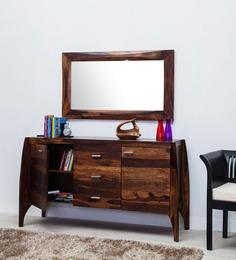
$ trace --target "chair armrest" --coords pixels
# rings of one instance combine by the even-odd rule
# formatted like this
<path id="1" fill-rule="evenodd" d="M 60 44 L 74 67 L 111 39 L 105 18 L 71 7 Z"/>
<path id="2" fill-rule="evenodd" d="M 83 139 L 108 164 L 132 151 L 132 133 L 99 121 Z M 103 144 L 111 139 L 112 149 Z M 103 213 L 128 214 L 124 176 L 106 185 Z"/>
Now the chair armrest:
<path id="1" fill-rule="evenodd" d="M 220 150 L 221 151 L 217 151 L 209 153 L 202 155 L 200 155 L 201 160 L 203 161 L 207 169 L 207 173 L 208 177 L 207 181 L 208 183 L 208 189 L 212 189 L 221 185 L 222 185 L 227 182 L 227 163 L 226 159 L 224 155 L 224 151 Z"/>

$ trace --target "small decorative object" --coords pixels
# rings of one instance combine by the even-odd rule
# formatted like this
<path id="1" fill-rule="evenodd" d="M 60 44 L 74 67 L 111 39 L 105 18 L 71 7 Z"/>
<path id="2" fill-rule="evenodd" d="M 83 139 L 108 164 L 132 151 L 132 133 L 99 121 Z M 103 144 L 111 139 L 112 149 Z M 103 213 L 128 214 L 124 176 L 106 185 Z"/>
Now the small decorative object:
<path id="1" fill-rule="evenodd" d="M 69 123 L 67 122 L 64 127 L 63 134 L 63 136 L 70 137 L 72 133 L 72 132 L 69 126 Z"/>
<path id="2" fill-rule="evenodd" d="M 164 139 L 164 131 L 163 120 L 159 119 L 161 120 L 158 120 L 158 125 L 156 135 L 156 140 L 161 141 L 165 140 Z"/>
<path id="3" fill-rule="evenodd" d="M 166 122 L 164 134 L 164 139 L 167 141 L 172 140 L 172 135 L 171 120 L 169 119 L 167 119 Z"/>
<path id="4" fill-rule="evenodd" d="M 141 135 L 139 131 L 139 128 L 135 121 L 137 119 L 133 119 L 126 121 L 118 125 L 116 130 L 116 134 L 118 138 L 123 139 L 136 139 L 140 137 Z M 122 126 L 129 123 L 132 123 L 133 127 L 132 129 L 121 129 Z"/>

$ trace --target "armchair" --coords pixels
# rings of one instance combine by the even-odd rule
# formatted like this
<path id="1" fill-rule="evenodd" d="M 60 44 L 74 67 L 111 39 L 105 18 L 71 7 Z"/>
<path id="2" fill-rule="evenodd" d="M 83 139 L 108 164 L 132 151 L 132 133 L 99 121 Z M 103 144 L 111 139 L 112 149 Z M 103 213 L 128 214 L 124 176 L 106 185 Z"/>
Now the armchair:
<path id="1" fill-rule="evenodd" d="M 212 215 L 213 209 L 223 210 L 223 238 L 227 238 L 228 234 L 228 211 L 236 211 L 236 151 L 222 150 L 200 155 L 201 160 L 203 161 L 207 169 L 207 249 L 212 251 Z"/>

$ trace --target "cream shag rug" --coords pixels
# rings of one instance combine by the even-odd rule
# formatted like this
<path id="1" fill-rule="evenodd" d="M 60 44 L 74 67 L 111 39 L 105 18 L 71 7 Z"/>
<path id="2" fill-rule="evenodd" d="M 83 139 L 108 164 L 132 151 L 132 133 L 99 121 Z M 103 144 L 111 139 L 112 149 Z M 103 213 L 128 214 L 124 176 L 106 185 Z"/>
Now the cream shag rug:
<path id="1" fill-rule="evenodd" d="M 27 259 L 43 259 L 41 260 L 49 259 L 58 260 L 62 259 L 95 260 L 121 260 L 125 259 L 152 260 L 168 260 L 197 260 L 202 258 L 203 253 L 200 249 L 159 245 L 144 243 L 133 241 L 117 240 L 93 238 L 58 234 L 29 232 L 15 229 L 0 229 L 0 259 L 7 259 L 11 260 L 20 259 L 20 260 Z"/>

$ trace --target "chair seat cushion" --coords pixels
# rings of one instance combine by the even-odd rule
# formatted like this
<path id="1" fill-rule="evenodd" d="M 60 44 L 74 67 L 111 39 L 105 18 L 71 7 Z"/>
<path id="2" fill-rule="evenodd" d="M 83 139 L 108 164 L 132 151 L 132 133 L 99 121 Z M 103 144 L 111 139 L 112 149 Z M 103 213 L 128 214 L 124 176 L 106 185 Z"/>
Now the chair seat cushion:
<path id="1" fill-rule="evenodd" d="M 218 187 L 213 189 L 213 200 L 231 201 L 236 202 L 236 183 L 226 183 Z"/>

